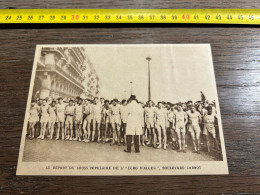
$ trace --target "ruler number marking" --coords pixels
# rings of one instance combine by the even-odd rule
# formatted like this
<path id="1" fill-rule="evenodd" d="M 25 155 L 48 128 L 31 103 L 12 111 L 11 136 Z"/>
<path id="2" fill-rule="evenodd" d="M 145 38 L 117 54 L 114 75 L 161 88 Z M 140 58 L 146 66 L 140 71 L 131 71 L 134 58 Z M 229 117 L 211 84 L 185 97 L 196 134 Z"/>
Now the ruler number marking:
<path id="1" fill-rule="evenodd" d="M 83 20 L 88 20 L 88 15 L 83 15 Z"/>
<path id="2" fill-rule="evenodd" d="M 27 20 L 33 20 L 33 16 L 31 15 L 30 14 L 27 18 Z"/>
<path id="3" fill-rule="evenodd" d="M 66 20 L 66 16 L 64 15 L 62 15 L 61 18 L 61 20 Z"/>
<path id="4" fill-rule="evenodd" d="M 243 20 L 243 15 L 238 15 L 238 19 L 240 20 Z"/>
<path id="5" fill-rule="evenodd" d="M 122 19 L 121 15 L 117 15 L 116 18 L 117 20 L 121 20 Z"/>
<path id="6" fill-rule="evenodd" d="M 39 20 L 43 20 L 44 16 L 45 15 L 40 15 L 38 19 Z"/>
<path id="7" fill-rule="evenodd" d="M 185 19 L 189 20 L 190 18 L 189 14 L 186 14 L 186 17 L 183 13 L 182 18 L 182 19 L 186 20 Z"/>
<path id="8" fill-rule="evenodd" d="M 172 15 L 172 20 L 177 20 L 177 15 Z"/>
<path id="9" fill-rule="evenodd" d="M 219 20 L 221 20 L 221 15 L 217 14 L 219 15 L 216 15 L 216 19 Z"/>
<path id="10" fill-rule="evenodd" d="M 166 20 L 166 15 L 161 15 L 160 18 L 162 20 Z"/>
<path id="11" fill-rule="evenodd" d="M 144 16 L 143 15 L 139 15 L 138 18 L 139 20 L 143 20 L 144 18 Z"/>
<path id="12" fill-rule="evenodd" d="M 105 18 L 106 20 L 110 20 L 111 16 L 110 18 L 110 15 L 106 15 Z"/>
<path id="13" fill-rule="evenodd" d="M 18 15 L 16 19 L 17 20 L 22 20 L 22 16 L 20 15 Z"/>
<path id="14" fill-rule="evenodd" d="M 198 15 L 194 15 L 194 19 L 197 20 L 199 19 Z"/>
<path id="15" fill-rule="evenodd" d="M 251 20 L 254 20 L 254 15 L 249 15 L 249 19 Z"/>
<path id="16" fill-rule="evenodd" d="M 128 15 L 127 18 L 128 20 L 132 20 L 133 18 L 133 16 L 132 15 Z"/>
<path id="17" fill-rule="evenodd" d="M 71 20 L 79 20 L 79 15 L 76 15 L 72 14 L 71 16 Z"/>
<path id="18" fill-rule="evenodd" d="M 205 15 L 205 19 L 207 20 L 210 20 L 210 15 Z"/>
<path id="19" fill-rule="evenodd" d="M 232 20 L 232 15 L 227 15 L 227 19 L 229 20 Z"/>
<path id="20" fill-rule="evenodd" d="M 55 20 L 55 16 L 53 15 L 51 15 L 50 18 L 50 20 Z"/>
<path id="21" fill-rule="evenodd" d="M 11 20 L 11 16 L 6 16 L 5 20 Z"/>
<path id="22" fill-rule="evenodd" d="M 149 18 L 150 20 L 154 20 L 155 18 L 155 16 L 154 15 L 150 15 Z"/>

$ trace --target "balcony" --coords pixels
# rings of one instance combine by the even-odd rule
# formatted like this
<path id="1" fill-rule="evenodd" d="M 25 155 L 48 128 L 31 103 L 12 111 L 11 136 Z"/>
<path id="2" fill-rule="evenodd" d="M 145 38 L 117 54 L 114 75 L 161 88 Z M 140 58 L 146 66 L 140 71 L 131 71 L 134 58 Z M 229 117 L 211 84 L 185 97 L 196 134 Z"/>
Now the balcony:
<path id="1" fill-rule="evenodd" d="M 70 64 L 72 68 L 82 77 L 83 76 L 82 73 L 73 60 L 71 60 L 68 62 L 69 66 Z"/>
<path id="2" fill-rule="evenodd" d="M 38 66 L 37 71 L 42 71 L 46 72 L 44 71 L 51 72 L 55 72 L 59 74 L 63 77 L 64 77 L 64 79 L 68 80 L 75 85 L 81 89 L 84 90 L 84 86 L 78 81 L 71 76 L 70 74 L 65 71 L 60 67 L 56 65 L 57 66 L 50 66 L 46 65 L 45 67 L 39 67 Z"/>
<path id="3" fill-rule="evenodd" d="M 51 52 L 55 53 L 59 55 L 67 60 L 68 60 L 68 58 L 65 54 L 64 51 L 65 50 L 59 47 L 57 48 L 53 48 L 45 47 L 47 48 L 42 48 L 42 52 L 44 53 Z"/>

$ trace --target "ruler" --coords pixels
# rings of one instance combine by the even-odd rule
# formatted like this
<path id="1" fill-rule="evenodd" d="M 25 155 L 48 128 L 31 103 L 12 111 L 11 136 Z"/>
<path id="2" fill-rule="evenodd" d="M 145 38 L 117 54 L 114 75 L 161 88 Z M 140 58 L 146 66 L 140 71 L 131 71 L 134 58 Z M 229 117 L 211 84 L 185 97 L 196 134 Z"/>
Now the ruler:
<path id="1" fill-rule="evenodd" d="M 178 23 L 223 24 L 241 24 L 260 25 L 260 9 L 0 9 L 0 24 L 3 23 Z"/>

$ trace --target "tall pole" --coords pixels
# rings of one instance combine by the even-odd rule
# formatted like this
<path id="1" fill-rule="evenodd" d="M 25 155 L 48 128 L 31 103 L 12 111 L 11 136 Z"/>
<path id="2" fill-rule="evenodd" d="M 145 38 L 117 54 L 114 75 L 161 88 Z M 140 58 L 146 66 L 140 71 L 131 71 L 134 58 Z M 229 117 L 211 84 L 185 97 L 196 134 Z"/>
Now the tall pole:
<path id="1" fill-rule="evenodd" d="M 131 96 L 132 94 L 132 83 L 134 82 L 130 81 L 131 87 Z"/>
<path id="2" fill-rule="evenodd" d="M 151 90 L 150 75 L 150 61 L 152 58 L 151 57 L 147 57 L 146 59 L 148 62 L 148 100 L 151 100 Z"/>

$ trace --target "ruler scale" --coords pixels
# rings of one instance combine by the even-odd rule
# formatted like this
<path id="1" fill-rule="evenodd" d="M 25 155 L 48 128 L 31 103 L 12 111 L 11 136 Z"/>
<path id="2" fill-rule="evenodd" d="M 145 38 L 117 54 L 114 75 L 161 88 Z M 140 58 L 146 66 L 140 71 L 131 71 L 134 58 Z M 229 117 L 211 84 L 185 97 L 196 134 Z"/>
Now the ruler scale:
<path id="1" fill-rule="evenodd" d="M 0 9 L 0 24 L 5 23 L 5 24 L 12 23 L 88 23 L 170 23 L 211 24 L 241 24 L 260 25 L 260 9 Z"/>

